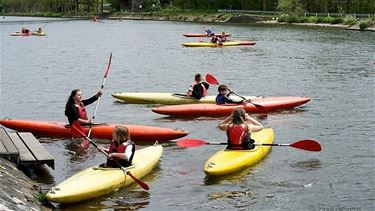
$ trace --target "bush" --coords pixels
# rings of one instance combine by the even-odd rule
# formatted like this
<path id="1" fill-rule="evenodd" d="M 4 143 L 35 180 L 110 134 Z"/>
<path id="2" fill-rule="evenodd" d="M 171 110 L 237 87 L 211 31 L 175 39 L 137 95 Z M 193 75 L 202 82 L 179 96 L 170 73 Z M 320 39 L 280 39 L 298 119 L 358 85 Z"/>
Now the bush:
<path id="1" fill-rule="evenodd" d="M 343 19 L 341 18 L 336 17 L 335 19 L 334 17 L 331 23 L 332 24 L 339 24 L 343 22 Z"/>
<path id="2" fill-rule="evenodd" d="M 370 26 L 372 21 L 370 20 L 372 19 L 364 19 L 366 20 L 362 20 L 359 25 L 359 27 L 362 31 L 363 30 L 369 27 Z"/>
<path id="3" fill-rule="evenodd" d="M 314 16 L 310 16 L 312 17 L 308 17 L 308 22 L 311 23 L 317 23 L 318 19 L 318 17 Z"/>
<path id="4" fill-rule="evenodd" d="M 355 24 L 356 20 L 356 19 L 351 16 L 347 16 L 343 21 L 344 26 L 345 25 L 347 25 L 351 26 Z"/>
<path id="5" fill-rule="evenodd" d="M 332 23 L 334 18 L 330 17 L 324 17 L 322 23 Z"/>

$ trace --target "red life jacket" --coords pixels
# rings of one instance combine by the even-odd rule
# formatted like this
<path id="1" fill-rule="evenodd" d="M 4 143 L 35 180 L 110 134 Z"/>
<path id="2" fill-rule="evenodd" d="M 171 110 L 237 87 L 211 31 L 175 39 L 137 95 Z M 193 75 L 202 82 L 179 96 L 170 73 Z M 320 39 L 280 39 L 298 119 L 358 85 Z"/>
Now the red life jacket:
<path id="1" fill-rule="evenodd" d="M 249 135 L 247 127 L 242 127 L 242 125 L 240 125 L 230 124 L 227 129 L 226 131 L 228 140 L 228 149 L 241 150 L 246 148 L 243 145 L 244 138 L 245 140 L 247 135 L 248 137 Z"/>
<path id="2" fill-rule="evenodd" d="M 121 143 L 123 144 L 118 144 L 118 142 L 116 141 L 112 141 L 109 150 L 109 154 L 112 153 L 123 153 L 125 152 L 127 147 L 129 146 L 133 146 L 132 149 L 132 153 L 128 161 L 120 158 L 114 157 L 113 160 L 120 164 L 124 167 L 130 166 L 132 163 L 133 156 L 135 151 L 135 146 L 133 142 L 130 142 L 130 144 L 127 142 Z M 107 160 L 107 165 L 110 166 L 114 167 L 118 167 L 119 166 L 115 163 L 111 163 L 114 162 L 111 160 Z"/>
<path id="3" fill-rule="evenodd" d="M 83 103 L 78 104 L 80 105 L 75 104 L 75 105 L 78 109 L 79 117 L 82 119 L 88 120 L 87 113 L 85 108 L 83 104 Z"/>

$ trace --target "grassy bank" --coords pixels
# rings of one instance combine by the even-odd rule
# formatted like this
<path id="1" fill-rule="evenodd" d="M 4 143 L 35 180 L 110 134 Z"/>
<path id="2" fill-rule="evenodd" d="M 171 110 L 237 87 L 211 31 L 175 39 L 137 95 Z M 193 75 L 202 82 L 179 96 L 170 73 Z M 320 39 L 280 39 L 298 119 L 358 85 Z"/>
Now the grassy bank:
<path id="1" fill-rule="evenodd" d="M 325 17 L 313 16 L 308 17 L 302 16 L 278 15 L 279 16 L 271 15 L 254 15 L 246 13 L 231 13 L 219 12 L 212 10 L 181 10 L 174 8 L 164 9 L 156 11 L 142 12 L 120 12 L 108 13 L 99 15 L 94 13 L 37 13 L 39 12 L 31 13 L 20 13 L 4 14 L 11 16 L 26 16 L 49 17 L 62 17 L 67 18 L 72 17 L 91 18 L 95 16 L 102 18 L 107 18 L 116 19 L 121 17 L 127 19 L 157 20 L 176 21 L 203 22 L 214 22 L 247 23 L 251 23 L 259 21 L 267 22 L 268 21 L 272 21 L 272 23 L 283 23 L 313 25 L 320 25 L 325 24 L 325 26 L 337 26 L 337 25 L 350 27 L 355 26 L 361 30 L 365 30 L 369 28 L 373 29 L 375 24 L 375 17 L 358 19 L 351 16 L 339 17 L 333 17 L 329 16 Z"/>

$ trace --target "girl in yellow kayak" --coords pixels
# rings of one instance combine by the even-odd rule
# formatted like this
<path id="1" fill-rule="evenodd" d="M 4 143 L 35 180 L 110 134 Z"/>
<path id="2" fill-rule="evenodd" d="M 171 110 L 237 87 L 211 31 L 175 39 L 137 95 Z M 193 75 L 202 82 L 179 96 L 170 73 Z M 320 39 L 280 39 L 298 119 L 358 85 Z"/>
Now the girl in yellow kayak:
<path id="1" fill-rule="evenodd" d="M 262 124 L 257 121 L 253 118 L 248 115 L 243 108 L 238 108 L 233 111 L 232 115 L 229 116 L 219 124 L 218 129 L 225 130 L 227 134 L 228 144 L 227 149 L 236 150 L 246 150 L 254 148 L 254 141 L 251 137 L 251 132 L 256 132 L 262 130 L 263 128 Z"/>
<path id="2" fill-rule="evenodd" d="M 135 144 L 131 141 L 128 129 L 126 127 L 122 126 L 116 126 L 113 131 L 112 135 L 113 139 L 111 143 L 109 148 L 107 149 L 101 146 L 98 147 L 98 149 L 107 153 L 108 154 L 107 161 L 105 164 L 101 164 L 100 167 L 111 167 L 115 168 L 122 167 L 127 167 L 133 164 L 132 163 L 132 162 L 135 151 Z"/>

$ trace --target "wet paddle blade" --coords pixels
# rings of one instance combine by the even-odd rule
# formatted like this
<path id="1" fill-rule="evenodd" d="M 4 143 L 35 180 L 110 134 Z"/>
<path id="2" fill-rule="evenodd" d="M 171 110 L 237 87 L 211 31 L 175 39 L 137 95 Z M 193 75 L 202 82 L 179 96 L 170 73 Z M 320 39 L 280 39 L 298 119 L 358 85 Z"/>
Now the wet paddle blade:
<path id="1" fill-rule="evenodd" d="M 209 142 L 198 139 L 182 139 L 177 141 L 177 146 L 184 148 L 191 147 L 197 147 L 203 145 L 208 145 L 209 143 Z"/>
<path id="2" fill-rule="evenodd" d="M 317 141 L 313 140 L 302 140 L 297 142 L 296 142 L 289 145 L 289 146 L 300 149 L 310 151 L 321 151 L 321 147 L 320 145 Z"/>
<path id="3" fill-rule="evenodd" d="M 209 84 L 218 85 L 219 85 L 219 83 L 216 78 L 212 75 L 208 73 L 207 75 L 206 73 L 206 80 Z"/>
<path id="4" fill-rule="evenodd" d="M 74 121 L 72 124 L 72 128 L 71 126 L 72 132 L 74 137 L 78 138 L 85 138 L 81 144 L 81 147 L 84 148 L 88 148 L 90 143 L 89 140 L 84 137 L 86 137 L 86 134 L 84 134 L 83 130 L 79 122 L 78 121 Z"/>
<path id="5" fill-rule="evenodd" d="M 147 190 L 149 190 L 149 188 L 148 184 L 147 184 L 139 179 L 133 176 L 130 172 L 130 171 L 125 172 L 140 186 L 144 189 Z"/>

